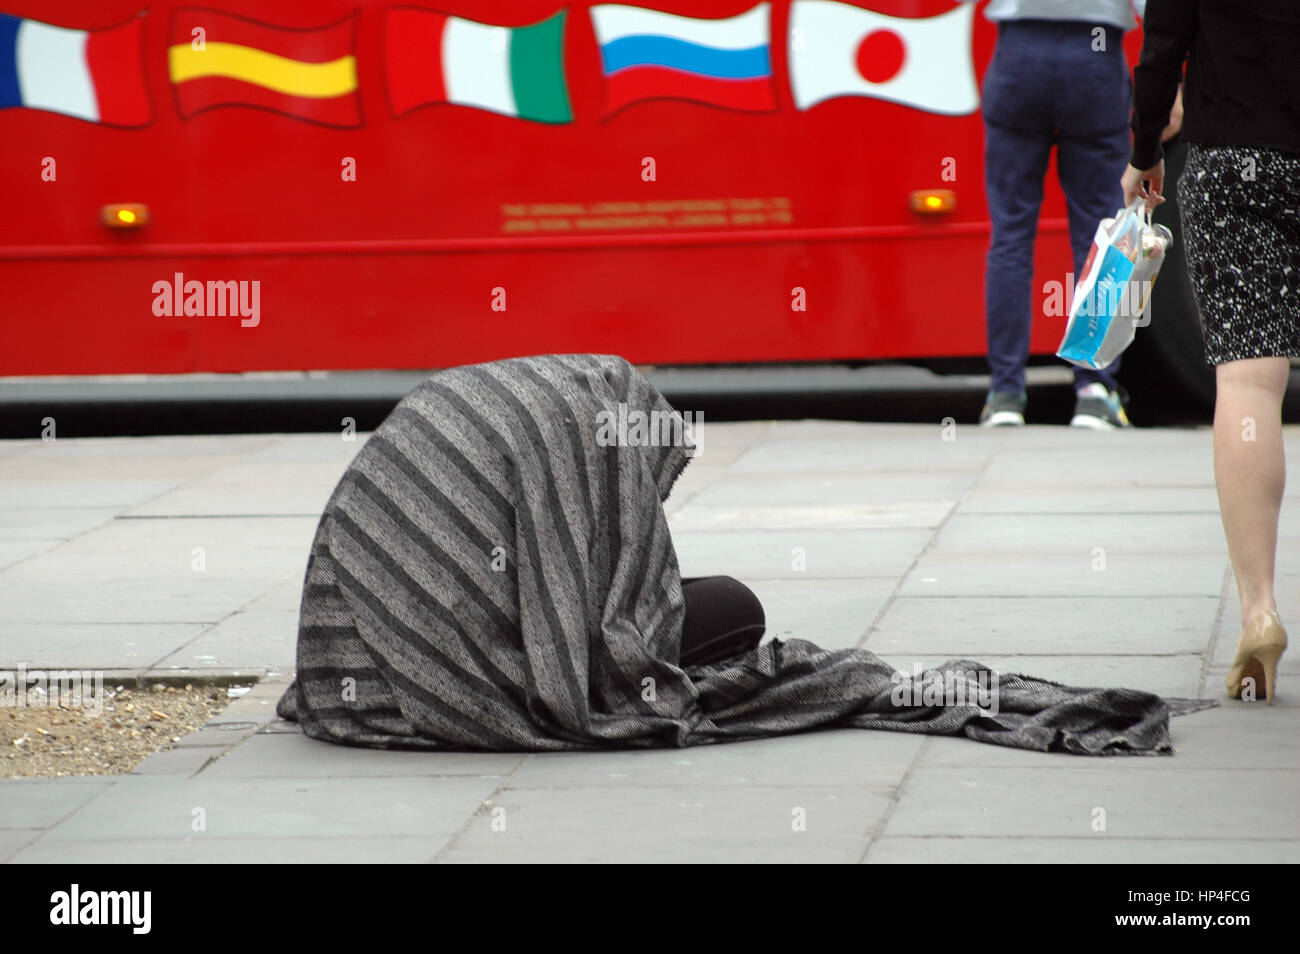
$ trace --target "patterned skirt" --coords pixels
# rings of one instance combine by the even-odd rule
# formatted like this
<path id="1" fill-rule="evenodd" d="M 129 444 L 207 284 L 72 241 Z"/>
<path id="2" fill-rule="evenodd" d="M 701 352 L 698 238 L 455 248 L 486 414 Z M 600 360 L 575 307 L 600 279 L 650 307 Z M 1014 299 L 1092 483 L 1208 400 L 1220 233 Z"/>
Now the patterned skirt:
<path id="1" fill-rule="evenodd" d="M 1192 143 L 1177 189 L 1188 269 L 1204 333 L 1206 361 L 1210 366 L 1248 358 L 1300 355 L 1300 155 L 1264 148 L 1209 146 Z"/>

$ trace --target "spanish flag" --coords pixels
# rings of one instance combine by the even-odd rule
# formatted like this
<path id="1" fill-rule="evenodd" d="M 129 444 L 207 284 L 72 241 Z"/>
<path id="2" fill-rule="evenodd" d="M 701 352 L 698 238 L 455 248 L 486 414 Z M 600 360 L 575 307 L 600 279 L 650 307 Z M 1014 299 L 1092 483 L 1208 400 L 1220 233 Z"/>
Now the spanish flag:
<path id="1" fill-rule="evenodd" d="M 347 128 L 362 125 L 355 52 L 355 15 L 329 26 L 312 29 L 292 29 L 272 26 L 205 9 L 185 8 L 174 11 L 168 57 L 169 71 L 180 114 L 187 118 L 215 107 L 231 105 L 252 106 L 327 125 Z"/>

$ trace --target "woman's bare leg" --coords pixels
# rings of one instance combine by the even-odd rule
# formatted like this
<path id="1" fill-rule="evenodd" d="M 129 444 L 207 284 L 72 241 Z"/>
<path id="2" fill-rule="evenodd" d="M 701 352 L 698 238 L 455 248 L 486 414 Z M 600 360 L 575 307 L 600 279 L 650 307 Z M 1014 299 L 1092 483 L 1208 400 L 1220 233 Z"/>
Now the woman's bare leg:
<path id="1" fill-rule="evenodd" d="M 1239 592 L 1243 626 L 1260 613 L 1276 607 L 1273 587 L 1279 515 L 1285 483 L 1285 464 L 1281 422 L 1281 408 L 1289 376 L 1289 360 L 1280 356 L 1233 361 L 1217 366 L 1217 394 L 1214 425 L 1214 469 L 1223 526 Z"/>

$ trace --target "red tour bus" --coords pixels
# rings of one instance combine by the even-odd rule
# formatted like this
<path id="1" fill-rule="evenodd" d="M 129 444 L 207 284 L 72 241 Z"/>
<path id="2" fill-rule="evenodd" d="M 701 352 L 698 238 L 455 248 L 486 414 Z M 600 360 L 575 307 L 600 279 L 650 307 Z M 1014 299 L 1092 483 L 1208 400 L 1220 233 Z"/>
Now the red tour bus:
<path id="1" fill-rule="evenodd" d="M 643 364 L 907 360 L 940 365 L 984 355 L 983 266 L 988 240 L 978 89 L 996 34 L 977 6 L 944 0 L 639 0 L 634 4 L 522 0 L 95 0 L 0 0 L 0 170 L 6 194 L 0 225 L 1 375 L 42 375 L 439 367 L 537 352 L 614 352 Z M 1179 260 L 1157 284 L 1153 323 L 1138 334 L 1147 379 L 1208 395 L 1193 312 Z M 1044 303 L 1071 271 L 1064 203 L 1053 170 L 1041 218 L 1035 288 Z M 1033 354 L 1051 355 L 1065 324 L 1048 306 L 1035 312 Z"/>

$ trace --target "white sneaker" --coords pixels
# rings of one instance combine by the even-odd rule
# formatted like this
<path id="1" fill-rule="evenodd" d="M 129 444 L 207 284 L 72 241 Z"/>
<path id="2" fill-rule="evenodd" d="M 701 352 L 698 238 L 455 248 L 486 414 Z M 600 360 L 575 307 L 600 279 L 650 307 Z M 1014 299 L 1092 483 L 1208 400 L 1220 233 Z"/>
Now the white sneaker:
<path id="1" fill-rule="evenodd" d="M 1132 427 L 1131 423 L 1127 417 L 1123 404 L 1123 399 L 1118 391 L 1110 391 L 1101 382 L 1094 382 L 1076 391 L 1076 408 L 1070 423 L 1071 427 L 1079 427 L 1100 430 L 1108 430 Z"/>

